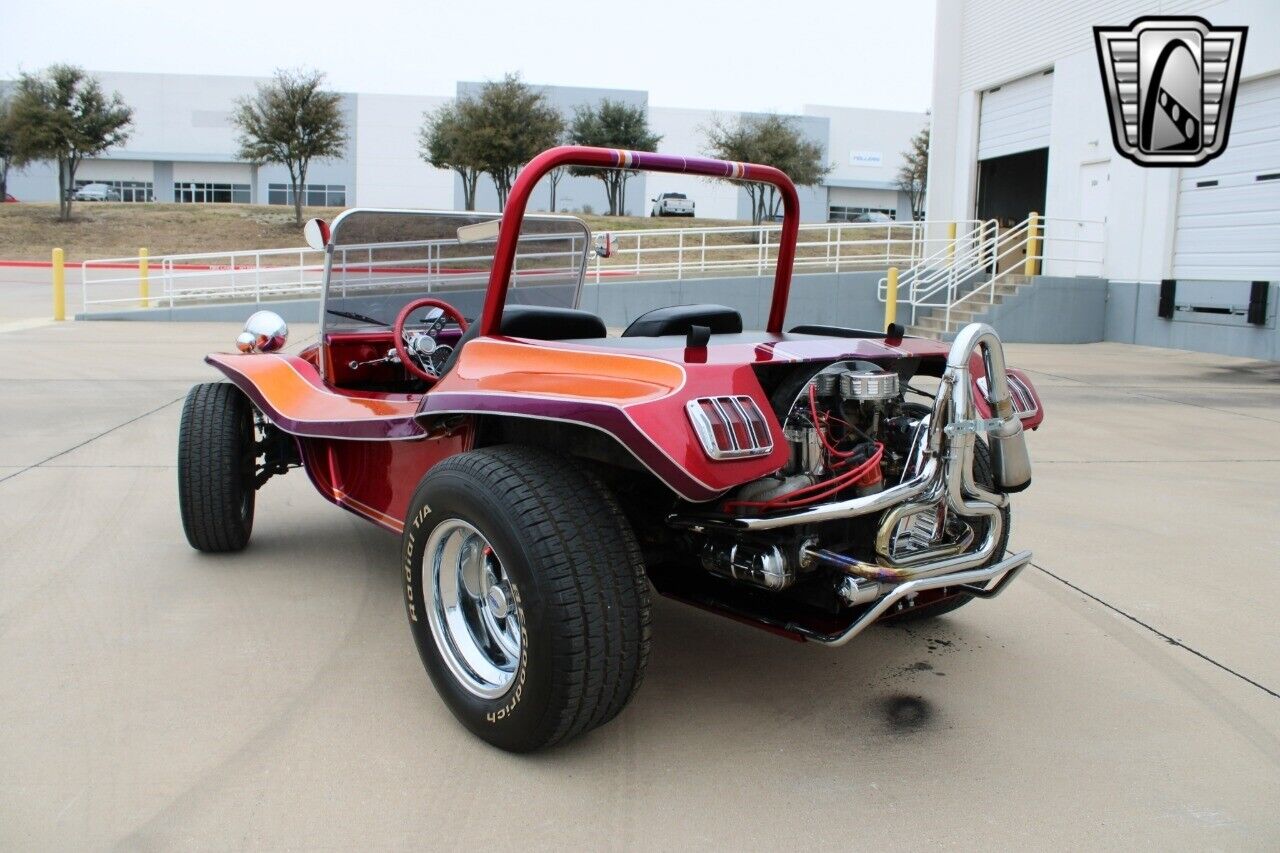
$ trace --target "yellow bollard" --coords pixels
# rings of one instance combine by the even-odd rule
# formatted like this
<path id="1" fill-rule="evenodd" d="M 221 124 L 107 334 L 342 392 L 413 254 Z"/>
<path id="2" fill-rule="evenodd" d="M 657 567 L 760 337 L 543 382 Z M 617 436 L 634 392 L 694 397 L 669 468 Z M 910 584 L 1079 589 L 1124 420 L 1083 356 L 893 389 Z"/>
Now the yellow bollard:
<path id="1" fill-rule="evenodd" d="M 886 329 L 896 321 L 896 313 L 898 289 L 899 271 L 897 267 L 889 267 L 887 275 L 885 309 L 885 317 L 884 328 Z"/>
<path id="2" fill-rule="evenodd" d="M 62 248 L 53 248 L 52 253 L 53 318 L 56 322 L 65 320 L 65 285 L 64 252 Z"/>
<path id="3" fill-rule="evenodd" d="M 149 296 L 149 265 L 148 250 L 144 247 L 139 249 L 139 285 L 140 307 L 146 309 L 150 307 Z"/>
<path id="4" fill-rule="evenodd" d="M 1038 274 L 1038 257 L 1040 249 L 1039 228 L 1039 218 L 1037 212 L 1031 212 L 1028 218 L 1027 245 L 1026 258 L 1024 269 L 1025 275 L 1029 277 Z"/>
<path id="5" fill-rule="evenodd" d="M 952 265 L 954 261 L 957 233 L 957 225 L 955 221 L 948 223 L 948 265 Z"/>

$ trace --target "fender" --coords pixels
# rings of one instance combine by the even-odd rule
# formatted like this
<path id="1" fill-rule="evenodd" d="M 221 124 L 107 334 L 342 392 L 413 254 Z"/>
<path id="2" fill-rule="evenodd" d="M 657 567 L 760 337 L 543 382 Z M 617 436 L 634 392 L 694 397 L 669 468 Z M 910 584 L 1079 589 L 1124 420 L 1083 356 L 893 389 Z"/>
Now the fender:
<path id="1" fill-rule="evenodd" d="M 789 452 L 774 414 L 750 366 L 741 364 L 679 364 L 659 358 L 499 337 L 482 337 L 469 342 L 460 352 L 454 367 L 424 399 L 418 417 L 425 422 L 446 414 L 498 414 L 579 424 L 608 434 L 680 497 L 693 502 L 711 501 L 732 488 L 775 471 L 786 462 Z M 717 461 L 705 457 L 683 407 L 697 397 L 727 394 L 752 396 L 767 420 L 775 441 L 771 453 L 757 458 Z"/>
<path id="2" fill-rule="evenodd" d="M 379 395 L 375 397 L 336 393 L 325 386 L 313 364 L 299 357 L 277 353 L 243 354 L 213 353 L 205 359 L 246 394 L 270 421 L 286 432 L 300 437 L 372 440 L 405 440 L 421 438 L 427 434 L 416 418 L 419 399 L 416 395 Z"/>

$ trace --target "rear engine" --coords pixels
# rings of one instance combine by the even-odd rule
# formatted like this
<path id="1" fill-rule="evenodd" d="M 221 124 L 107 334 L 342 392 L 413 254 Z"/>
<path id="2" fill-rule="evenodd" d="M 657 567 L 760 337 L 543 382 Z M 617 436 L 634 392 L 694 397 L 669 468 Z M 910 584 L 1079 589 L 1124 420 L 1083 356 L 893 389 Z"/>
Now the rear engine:
<path id="1" fill-rule="evenodd" d="M 846 498 L 870 496 L 912 478 L 921 466 L 931 408 L 905 399 L 907 384 L 898 374 L 868 362 L 849 360 L 801 371 L 782 383 L 771 399 L 791 451 L 789 463 L 773 475 L 742 486 L 729 495 L 719 508 L 728 516 L 762 516 L 799 510 Z M 765 535 L 707 535 L 698 545 L 701 566 L 710 573 L 774 591 L 787 590 L 816 572 L 830 580 L 831 570 L 821 571 L 820 553 L 858 553 L 875 541 L 880 515 L 809 525 L 788 526 Z M 898 561 L 919 553 L 936 554 L 948 548 L 958 551 L 974 541 L 971 526 L 948 513 L 941 495 L 935 503 L 900 515 L 886 545 L 887 556 Z M 829 603 L 839 603 L 840 582 L 820 584 Z M 875 562 L 876 554 L 871 551 L 858 556 Z"/>

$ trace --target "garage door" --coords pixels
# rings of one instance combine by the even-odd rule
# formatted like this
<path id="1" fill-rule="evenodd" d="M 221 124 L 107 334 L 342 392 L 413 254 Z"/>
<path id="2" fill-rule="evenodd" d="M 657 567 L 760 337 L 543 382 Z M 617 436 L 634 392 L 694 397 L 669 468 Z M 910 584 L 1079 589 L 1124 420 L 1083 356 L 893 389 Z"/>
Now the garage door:
<path id="1" fill-rule="evenodd" d="M 1242 84 L 1238 94 L 1226 152 L 1205 165 L 1181 170 L 1174 253 L 1173 277 L 1183 279 L 1236 280 L 1280 280 L 1280 75 Z"/>
<path id="2" fill-rule="evenodd" d="M 1049 147 L 1053 76 L 1050 70 L 1017 80 L 983 93 L 980 112 L 978 158 L 982 160 L 1027 151 Z"/>

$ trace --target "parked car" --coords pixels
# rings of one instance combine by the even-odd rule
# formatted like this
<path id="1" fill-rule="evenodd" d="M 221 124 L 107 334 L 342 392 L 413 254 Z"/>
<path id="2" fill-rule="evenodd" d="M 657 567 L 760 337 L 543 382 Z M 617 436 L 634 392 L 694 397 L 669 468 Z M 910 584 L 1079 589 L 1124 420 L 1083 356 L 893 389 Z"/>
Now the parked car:
<path id="1" fill-rule="evenodd" d="M 94 183 L 84 185 L 75 191 L 73 198 L 78 201 L 121 201 L 121 196 L 119 191 L 105 184 Z"/>
<path id="2" fill-rule="evenodd" d="M 251 315 L 232 352 L 205 358 L 230 381 L 196 385 L 185 400 L 178 436 L 178 504 L 187 541 L 201 552 L 239 551 L 249 544 L 258 492 L 271 479 L 301 466 L 323 498 L 402 537 L 399 571 L 409 625 L 426 671 L 457 720 L 492 745 L 517 752 L 548 746 L 602 725 L 620 713 L 642 680 L 650 645 L 650 584 L 659 593 L 796 640 L 841 646 L 878 620 L 931 617 L 1000 593 L 1031 559 L 1030 550 L 1008 554 L 1011 495 L 1028 487 L 1032 475 L 1023 430 L 1039 427 L 1044 411 L 1027 374 L 1006 367 L 1000 338 L 988 325 L 969 324 L 949 343 L 884 331 L 804 324 L 784 331 L 799 216 L 797 191 L 788 177 L 772 167 L 602 148 L 560 147 L 538 155 L 518 174 L 500 221 L 469 213 L 355 210 L 307 226 L 308 244 L 327 251 L 318 341 L 286 355 L 287 325 L 269 310 Z M 591 240 L 586 224 L 570 216 L 523 215 L 534 186 L 551 169 L 568 166 L 635 169 L 768 182 L 784 197 L 786 211 L 765 328 L 747 331 L 737 310 L 713 304 L 663 306 L 638 314 L 619 336 L 609 336 L 602 318 L 577 307 Z M 485 289 L 450 275 L 447 289 L 405 272 L 424 258 L 465 257 L 471 271 L 492 245 Z M 538 271 L 536 286 L 514 280 L 516 269 Z M 582 253 L 562 277 L 566 251 Z"/>
<path id="3" fill-rule="evenodd" d="M 889 223 L 895 221 L 892 217 L 884 213 L 876 211 L 868 211 L 854 214 L 848 221 L 856 223 Z"/>
<path id="4" fill-rule="evenodd" d="M 669 216 L 678 216 L 693 217 L 695 213 L 695 203 L 687 198 L 683 193 L 670 192 L 663 193 L 656 198 L 650 200 L 653 204 L 650 215 L 654 217 Z"/>
<path id="5" fill-rule="evenodd" d="M 18 203 L 18 199 L 11 194 L 6 193 L 3 199 L 4 203 Z"/>

